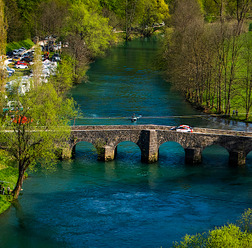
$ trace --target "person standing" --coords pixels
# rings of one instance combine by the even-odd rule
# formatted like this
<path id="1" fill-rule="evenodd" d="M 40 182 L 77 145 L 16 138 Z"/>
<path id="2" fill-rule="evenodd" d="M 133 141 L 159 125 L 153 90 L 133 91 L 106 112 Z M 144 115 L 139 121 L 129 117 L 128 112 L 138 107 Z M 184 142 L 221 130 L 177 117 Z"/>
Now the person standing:
<path id="1" fill-rule="evenodd" d="M 7 193 L 9 196 L 10 192 L 10 187 L 8 185 L 7 189 Z"/>

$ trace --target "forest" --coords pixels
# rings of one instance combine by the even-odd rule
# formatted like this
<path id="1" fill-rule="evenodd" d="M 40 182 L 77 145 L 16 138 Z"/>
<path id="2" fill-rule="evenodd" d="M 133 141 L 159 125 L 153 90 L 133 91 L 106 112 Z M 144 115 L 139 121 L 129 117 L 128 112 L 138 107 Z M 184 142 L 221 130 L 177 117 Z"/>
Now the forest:
<path id="1" fill-rule="evenodd" d="M 102 55 L 111 45 L 116 43 L 120 39 L 124 38 L 130 41 L 133 32 L 143 36 L 150 36 L 154 30 L 153 24 L 168 22 L 169 16 L 168 4 L 163 0 L 150 0 L 146 1 L 142 0 L 94 0 L 92 1 L 88 0 L 84 1 L 78 0 L 4 0 L 7 32 L 7 43 L 29 39 L 35 39 L 42 40 L 49 37 L 55 37 L 63 43 L 68 44 L 68 49 L 65 49 L 65 54 L 67 54 L 69 63 L 73 64 L 74 72 L 74 82 L 78 83 L 82 81 L 88 68 L 88 64 L 97 56 Z M 116 31 L 123 31 L 121 36 L 116 34 Z"/>
<path id="2" fill-rule="evenodd" d="M 252 29 L 251 0 L 235 0 L 203 1 L 201 5 L 196 1 L 179 0 L 172 15 L 172 29 L 167 29 L 165 43 L 162 52 L 162 68 L 165 72 L 167 79 L 180 91 L 185 95 L 186 99 L 202 110 L 207 112 L 220 114 L 229 117 L 239 114 L 240 119 L 248 120 L 252 105 Z"/>
<path id="3" fill-rule="evenodd" d="M 52 35 L 69 44 L 68 53 L 73 64 L 75 82 L 81 82 L 85 76 L 88 65 L 95 57 L 102 54 L 119 39 L 116 31 L 123 31 L 123 38 L 130 40 L 136 33 L 141 36 L 147 37 L 152 35 L 157 25 L 165 25 L 165 36 L 162 54 L 161 68 L 165 73 L 166 79 L 185 95 L 186 99 L 201 109 L 207 112 L 231 116 L 237 109 L 245 120 L 249 120 L 249 115 L 252 105 L 252 82 L 251 78 L 252 62 L 251 48 L 252 44 L 251 34 L 252 26 L 251 0 L 119 0 L 5 0 L 5 12 L 7 27 L 7 42 L 17 41 L 35 37 L 42 39 Z"/>
<path id="4" fill-rule="evenodd" d="M 92 32 L 97 32 L 97 38 L 99 30 L 109 28 L 125 30 L 129 39 L 131 32 L 135 28 L 142 33 L 146 33 L 146 27 L 159 22 L 167 21 L 169 18 L 168 2 L 164 0 L 150 0 L 146 1 L 142 0 L 84 0 L 4 0 L 6 6 L 5 10 L 8 26 L 7 42 L 22 40 L 36 36 L 41 37 L 45 37 L 49 35 L 66 36 L 72 24 L 78 17 L 81 22 L 77 24 L 85 27 L 82 31 L 82 35 L 86 35 L 90 33 L 90 29 L 95 28 Z"/>

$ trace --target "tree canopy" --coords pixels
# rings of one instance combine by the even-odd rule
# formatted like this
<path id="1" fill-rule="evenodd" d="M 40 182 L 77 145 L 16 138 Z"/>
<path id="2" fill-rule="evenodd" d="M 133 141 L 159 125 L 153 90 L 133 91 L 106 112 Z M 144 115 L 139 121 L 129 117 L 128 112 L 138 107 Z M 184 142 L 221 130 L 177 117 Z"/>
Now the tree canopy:
<path id="1" fill-rule="evenodd" d="M 39 164 L 43 166 L 52 165 L 56 155 L 56 150 L 62 147 L 62 146 L 69 136 L 70 132 L 69 120 L 74 114 L 74 102 L 70 99 L 63 99 L 55 90 L 52 84 L 48 83 L 35 87 L 28 93 L 22 96 L 17 94 L 12 100 L 16 102 L 16 107 L 13 113 L 8 113 L 1 121 L 1 133 L 0 138 L 1 148 L 6 150 L 14 157 L 18 164 L 19 170 L 19 179 L 13 193 L 15 198 L 18 197 L 24 177 L 24 173 L 27 169 Z"/>

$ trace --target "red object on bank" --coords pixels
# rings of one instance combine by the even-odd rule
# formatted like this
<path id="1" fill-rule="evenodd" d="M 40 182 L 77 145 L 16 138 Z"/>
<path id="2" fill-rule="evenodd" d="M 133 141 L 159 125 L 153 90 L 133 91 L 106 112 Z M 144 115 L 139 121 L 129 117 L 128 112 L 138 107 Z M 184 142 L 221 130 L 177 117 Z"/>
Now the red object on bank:
<path id="1" fill-rule="evenodd" d="M 14 123 L 25 124 L 31 122 L 32 122 L 32 120 L 27 118 L 28 117 L 23 116 L 19 116 L 17 120 L 17 118 L 14 118 L 13 121 Z"/>

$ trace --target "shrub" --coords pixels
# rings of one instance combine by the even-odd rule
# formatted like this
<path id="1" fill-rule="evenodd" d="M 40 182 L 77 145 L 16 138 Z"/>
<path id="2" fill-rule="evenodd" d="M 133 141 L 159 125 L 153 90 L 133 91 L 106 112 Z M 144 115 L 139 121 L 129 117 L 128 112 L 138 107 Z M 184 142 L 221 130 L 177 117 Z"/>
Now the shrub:
<path id="1" fill-rule="evenodd" d="M 242 214 L 241 218 L 237 221 L 237 225 L 241 228 L 242 231 L 245 231 L 251 233 L 252 231 L 252 209 L 248 208 L 250 209 L 248 209 Z"/>
<path id="2" fill-rule="evenodd" d="M 211 248 L 228 248 L 233 247 L 237 248 L 252 247 L 252 234 L 246 231 L 243 232 L 239 226 L 231 224 L 209 231 L 208 233 L 198 234 L 190 236 L 191 235 L 186 235 L 181 242 L 175 242 L 173 246 L 175 248 L 206 248 L 204 247 Z M 251 212 L 250 212 L 244 217 L 247 220 Z"/>

